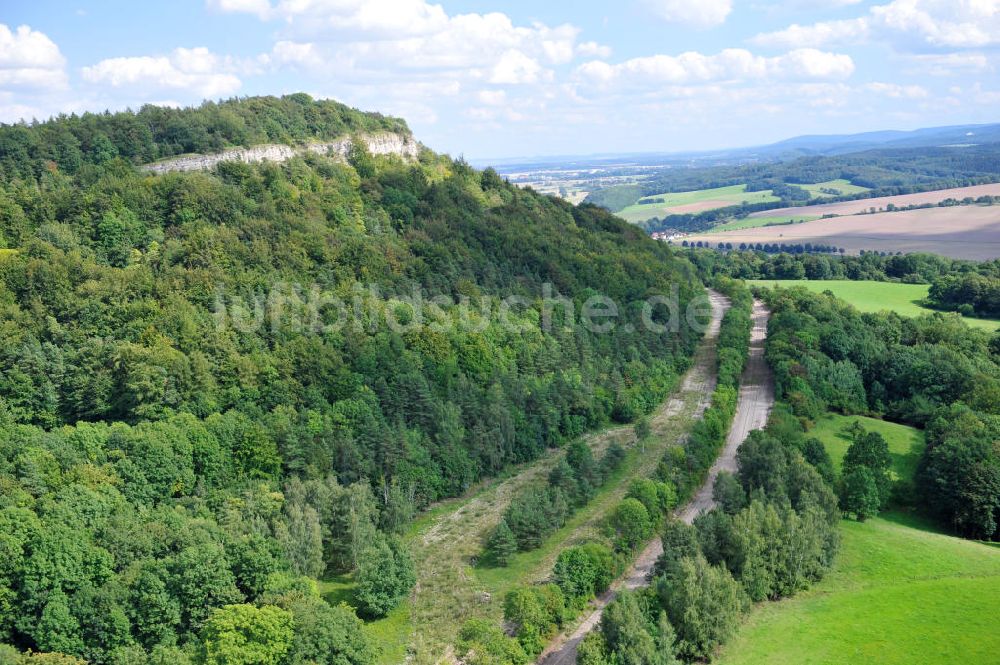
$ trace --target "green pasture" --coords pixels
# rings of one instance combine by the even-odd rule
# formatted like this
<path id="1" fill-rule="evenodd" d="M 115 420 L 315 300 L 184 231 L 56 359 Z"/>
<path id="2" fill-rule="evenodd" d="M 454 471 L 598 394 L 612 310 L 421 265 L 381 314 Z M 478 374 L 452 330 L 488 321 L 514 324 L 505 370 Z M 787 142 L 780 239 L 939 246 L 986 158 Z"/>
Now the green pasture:
<path id="1" fill-rule="evenodd" d="M 858 186 L 845 179 L 836 179 L 834 180 L 812 184 L 804 184 L 792 183 L 796 186 L 809 192 L 812 198 L 825 198 L 833 196 L 839 196 L 850 195 L 870 191 L 869 188 Z M 836 191 L 836 194 L 828 193 L 821 190 Z"/>
<path id="2" fill-rule="evenodd" d="M 845 416 L 837 414 L 826 414 L 819 419 L 807 435 L 817 438 L 823 443 L 833 462 L 835 469 L 839 472 L 843 458 L 853 440 L 847 430 L 853 422 L 858 422 L 868 431 L 873 431 L 882 435 L 888 443 L 892 464 L 892 471 L 896 478 L 903 480 L 912 480 L 915 476 L 920 457 L 925 445 L 924 433 L 920 430 L 904 425 L 862 416 Z"/>
<path id="3" fill-rule="evenodd" d="M 709 201 L 719 201 L 717 208 L 740 204 L 744 202 L 753 203 L 774 202 L 780 200 L 769 190 L 754 192 L 746 192 L 746 185 L 736 185 L 732 186 L 691 191 L 656 194 L 643 198 L 661 198 L 665 200 L 661 203 L 633 204 L 628 206 L 616 214 L 630 222 L 637 223 L 656 217 L 662 217 L 670 213 L 670 208 Z"/>
<path id="4" fill-rule="evenodd" d="M 759 227 L 785 225 L 813 221 L 821 218 L 817 216 L 805 215 L 798 216 L 778 216 L 736 219 L 713 227 L 707 232 L 714 233 L 722 231 L 733 231 Z M 697 239 L 696 235 L 692 238 Z"/>
<path id="5" fill-rule="evenodd" d="M 776 285 L 786 288 L 801 286 L 818 293 L 830 290 L 836 296 L 850 303 L 862 312 L 894 311 L 904 316 L 914 317 L 934 311 L 921 305 L 928 295 L 929 285 L 871 281 L 831 280 L 749 280 L 751 284 L 770 287 Z M 1000 321 L 970 317 L 962 317 L 969 326 L 992 331 L 1000 328 Z"/>
<path id="6" fill-rule="evenodd" d="M 716 661 L 719 665 L 849 665 L 876 662 L 882 665 L 952 665 L 958 663 L 997 663 L 1000 652 L 1000 630 L 996 629 L 1000 608 L 1000 548 L 939 533 L 933 527 L 907 514 L 891 513 L 863 523 L 848 521 L 841 522 L 842 546 L 833 570 L 814 588 L 786 601 L 760 603 Z"/>

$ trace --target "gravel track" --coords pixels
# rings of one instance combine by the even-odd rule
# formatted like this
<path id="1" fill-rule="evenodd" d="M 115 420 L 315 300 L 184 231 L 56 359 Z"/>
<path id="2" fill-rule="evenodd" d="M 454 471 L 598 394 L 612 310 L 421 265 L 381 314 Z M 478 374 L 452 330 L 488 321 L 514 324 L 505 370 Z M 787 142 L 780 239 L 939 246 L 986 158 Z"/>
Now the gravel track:
<path id="1" fill-rule="evenodd" d="M 736 472 L 736 452 L 750 431 L 764 427 L 774 402 L 773 376 L 764 358 L 764 347 L 769 313 L 760 301 L 754 300 L 752 316 L 753 322 L 748 360 L 741 379 L 736 413 L 724 447 L 704 483 L 689 503 L 676 511 L 677 517 L 690 524 L 700 514 L 714 507 L 712 492 L 715 479 L 720 471 Z M 571 633 L 558 636 L 540 655 L 537 662 L 541 665 L 571 665 L 576 662 L 577 648 L 585 636 L 599 624 L 604 609 L 615 597 L 621 589 L 637 589 L 649 585 L 653 568 L 662 551 L 661 539 L 657 537 L 647 545 L 626 573 L 592 604 L 593 609 Z M 715 348 L 722 314 L 728 304 L 720 295 L 712 292 L 713 320 L 696 363 L 685 378 L 681 391 L 701 391 L 695 412 L 699 417 L 708 406 L 715 386 Z M 667 413 L 675 411 L 668 407 Z"/>

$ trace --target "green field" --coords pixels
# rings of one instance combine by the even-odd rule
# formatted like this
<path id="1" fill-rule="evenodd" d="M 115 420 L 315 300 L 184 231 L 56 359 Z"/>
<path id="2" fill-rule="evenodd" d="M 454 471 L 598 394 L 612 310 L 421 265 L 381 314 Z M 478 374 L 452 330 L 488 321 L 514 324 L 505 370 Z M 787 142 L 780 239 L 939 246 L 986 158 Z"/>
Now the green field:
<path id="1" fill-rule="evenodd" d="M 718 202 L 718 205 L 702 208 L 706 210 L 734 205 L 746 202 L 751 203 L 774 202 L 780 200 L 773 196 L 771 190 L 755 192 L 746 192 L 746 184 L 733 186 L 684 192 L 667 193 L 651 195 L 643 198 L 664 198 L 664 203 L 637 204 L 630 205 L 616 214 L 630 222 L 637 223 L 656 217 L 662 217 L 670 213 L 670 208 L 707 202 Z"/>
<path id="2" fill-rule="evenodd" d="M 925 443 L 923 432 L 915 428 L 878 419 L 861 416 L 844 416 L 836 414 L 826 414 L 819 419 L 807 435 L 817 438 L 823 443 L 833 462 L 835 469 L 839 472 L 843 458 L 852 440 L 846 429 L 856 420 L 868 431 L 873 431 L 882 435 L 887 441 L 892 459 L 892 470 L 897 479 L 910 480 L 914 477 Z"/>
<path id="3" fill-rule="evenodd" d="M 844 521 L 841 526 L 842 546 L 832 572 L 812 589 L 787 600 L 756 605 L 749 618 L 715 662 L 721 665 L 842 665 L 864 663 L 887 665 L 950 665 L 960 663 L 997 663 L 1000 652 L 1000 632 L 997 628 L 997 617 L 1000 613 L 1000 548 L 936 533 L 932 527 L 906 514 L 890 513 L 863 523 Z"/>
<path id="4" fill-rule="evenodd" d="M 796 186 L 809 192 L 813 199 L 824 198 L 836 195 L 827 193 L 820 190 L 833 190 L 837 192 L 836 196 L 850 195 L 870 191 L 869 188 L 854 185 L 849 181 L 845 179 L 838 179 L 834 180 L 812 184 L 802 184 L 792 183 Z"/>
<path id="5" fill-rule="evenodd" d="M 410 614 L 408 603 L 402 603 L 381 620 L 364 623 L 364 630 L 369 639 L 380 648 L 379 663 L 403 663 L 406 659 L 406 640 L 411 629 L 409 621 Z M 355 607 L 354 592 L 356 586 L 350 574 L 335 577 L 319 582 L 319 590 L 323 598 L 333 606 L 343 603 Z"/>
<path id="6" fill-rule="evenodd" d="M 833 280 L 748 280 L 752 284 L 767 286 L 779 285 L 785 288 L 801 286 L 818 293 L 828 290 L 832 291 L 836 296 L 850 303 L 862 312 L 872 312 L 890 310 L 911 317 L 934 311 L 919 304 L 927 297 L 929 286 L 925 285 L 869 281 Z M 972 327 L 993 331 L 1000 328 L 1000 321 L 996 320 L 963 317 L 966 323 Z"/>
<path id="7" fill-rule="evenodd" d="M 709 232 L 714 233 L 722 231 L 732 231 L 758 227 L 782 225 L 809 221 L 813 221 L 821 218 L 817 216 L 803 215 L 801 216 L 781 216 L 750 218 L 737 219 L 711 228 Z M 697 234 L 691 237 L 697 239 Z"/>

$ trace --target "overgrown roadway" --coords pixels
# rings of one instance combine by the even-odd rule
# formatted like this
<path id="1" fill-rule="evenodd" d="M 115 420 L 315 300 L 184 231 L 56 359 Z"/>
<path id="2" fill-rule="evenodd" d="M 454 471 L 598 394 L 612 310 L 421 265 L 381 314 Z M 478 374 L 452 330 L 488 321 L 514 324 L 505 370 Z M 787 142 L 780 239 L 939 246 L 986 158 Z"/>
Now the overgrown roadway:
<path id="1" fill-rule="evenodd" d="M 739 447 L 752 430 L 761 428 L 765 425 L 774 401 L 773 375 L 764 357 L 764 347 L 769 313 L 762 302 L 754 300 L 752 313 L 753 327 L 751 333 L 749 356 L 741 380 L 736 412 L 723 449 L 702 485 L 689 502 L 675 512 L 676 516 L 690 524 L 699 514 L 714 508 L 713 489 L 715 479 L 721 471 L 736 472 L 737 466 L 736 457 Z M 642 588 L 650 583 L 652 570 L 662 551 L 662 544 L 658 535 L 643 550 L 626 573 L 615 582 L 607 592 L 593 602 L 591 612 L 569 633 L 562 633 L 543 651 L 538 660 L 539 665 L 571 665 L 576 662 L 577 648 L 585 636 L 599 624 L 605 607 L 612 601 L 620 590 Z M 685 379 L 685 385 L 702 389 L 708 400 L 715 385 L 714 370 L 699 369 L 697 364 Z M 718 334 L 718 321 L 706 336 L 706 342 L 713 343 Z M 716 298 L 712 303 L 720 321 L 722 308 Z M 707 401 L 699 404 L 699 416 L 708 405 Z"/>

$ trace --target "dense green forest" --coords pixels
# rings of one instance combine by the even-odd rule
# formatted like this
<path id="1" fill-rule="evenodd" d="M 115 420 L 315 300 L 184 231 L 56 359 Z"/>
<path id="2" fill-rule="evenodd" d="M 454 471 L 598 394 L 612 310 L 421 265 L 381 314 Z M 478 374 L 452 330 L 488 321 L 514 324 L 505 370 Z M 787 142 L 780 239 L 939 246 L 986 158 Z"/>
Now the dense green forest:
<path id="1" fill-rule="evenodd" d="M 871 414 L 925 428 L 927 442 L 912 496 L 907 497 L 960 535 L 989 540 L 1000 540 L 1000 452 L 995 445 L 1000 433 L 1000 346 L 983 331 L 967 328 L 960 320 L 931 315 L 908 319 L 893 313 L 860 313 L 832 296 L 795 289 L 778 289 L 765 295 L 772 310 L 767 356 L 776 373 L 777 393 L 790 404 L 795 414 L 810 422 L 829 409 L 846 414 Z M 868 495 L 875 486 L 883 503 L 886 497 L 876 478 L 856 479 L 860 486 L 845 488 L 848 496 L 855 490 Z M 861 454 L 861 459 L 878 457 L 876 440 L 873 453 Z"/>
<path id="2" fill-rule="evenodd" d="M 15 651 L 57 652 L 92 663 L 370 663 L 378 647 L 365 639 L 353 608 L 328 606 L 316 593 L 317 577 L 353 570 L 360 615 L 377 618 L 394 606 L 414 582 L 412 565 L 399 537 L 415 510 L 611 421 L 627 422 L 651 410 L 686 367 L 698 336 L 686 327 L 666 336 L 641 324 L 643 300 L 678 285 L 680 307 L 703 291 L 692 264 L 596 206 L 577 206 L 518 190 L 495 175 L 425 151 L 414 164 L 355 150 L 347 164 L 316 155 L 257 165 L 225 163 L 212 172 L 149 175 L 136 165 L 162 156 L 247 142 L 320 138 L 358 129 L 405 129 L 401 122 L 294 95 L 280 99 L 243 99 L 179 111 L 146 107 L 138 113 L 92 115 L 0 128 L 0 555 L 0 641 Z M 582 326 L 572 314 L 598 293 L 620 306 L 619 325 L 604 333 Z M 337 300 L 357 319 L 338 326 Z M 508 312 L 497 306 L 508 295 L 521 298 Z M 547 290 L 561 301 L 549 312 Z"/>
<path id="3" fill-rule="evenodd" d="M 74 175 L 87 165 L 104 164 L 118 157 L 137 165 L 180 154 L 215 152 L 231 146 L 247 146 L 264 143 L 296 143 L 311 139 L 333 139 L 357 132 L 390 131 L 408 134 L 409 129 L 403 120 L 374 113 L 363 113 L 334 101 L 315 102 L 307 95 L 300 93 L 282 97 L 255 97 L 203 103 L 200 107 L 180 109 L 151 105 L 143 106 L 138 112 L 96 113 L 58 117 L 51 120 L 32 124 L 0 125 L 0 180 L 39 178 L 45 170 L 57 169 L 63 174 Z"/>

